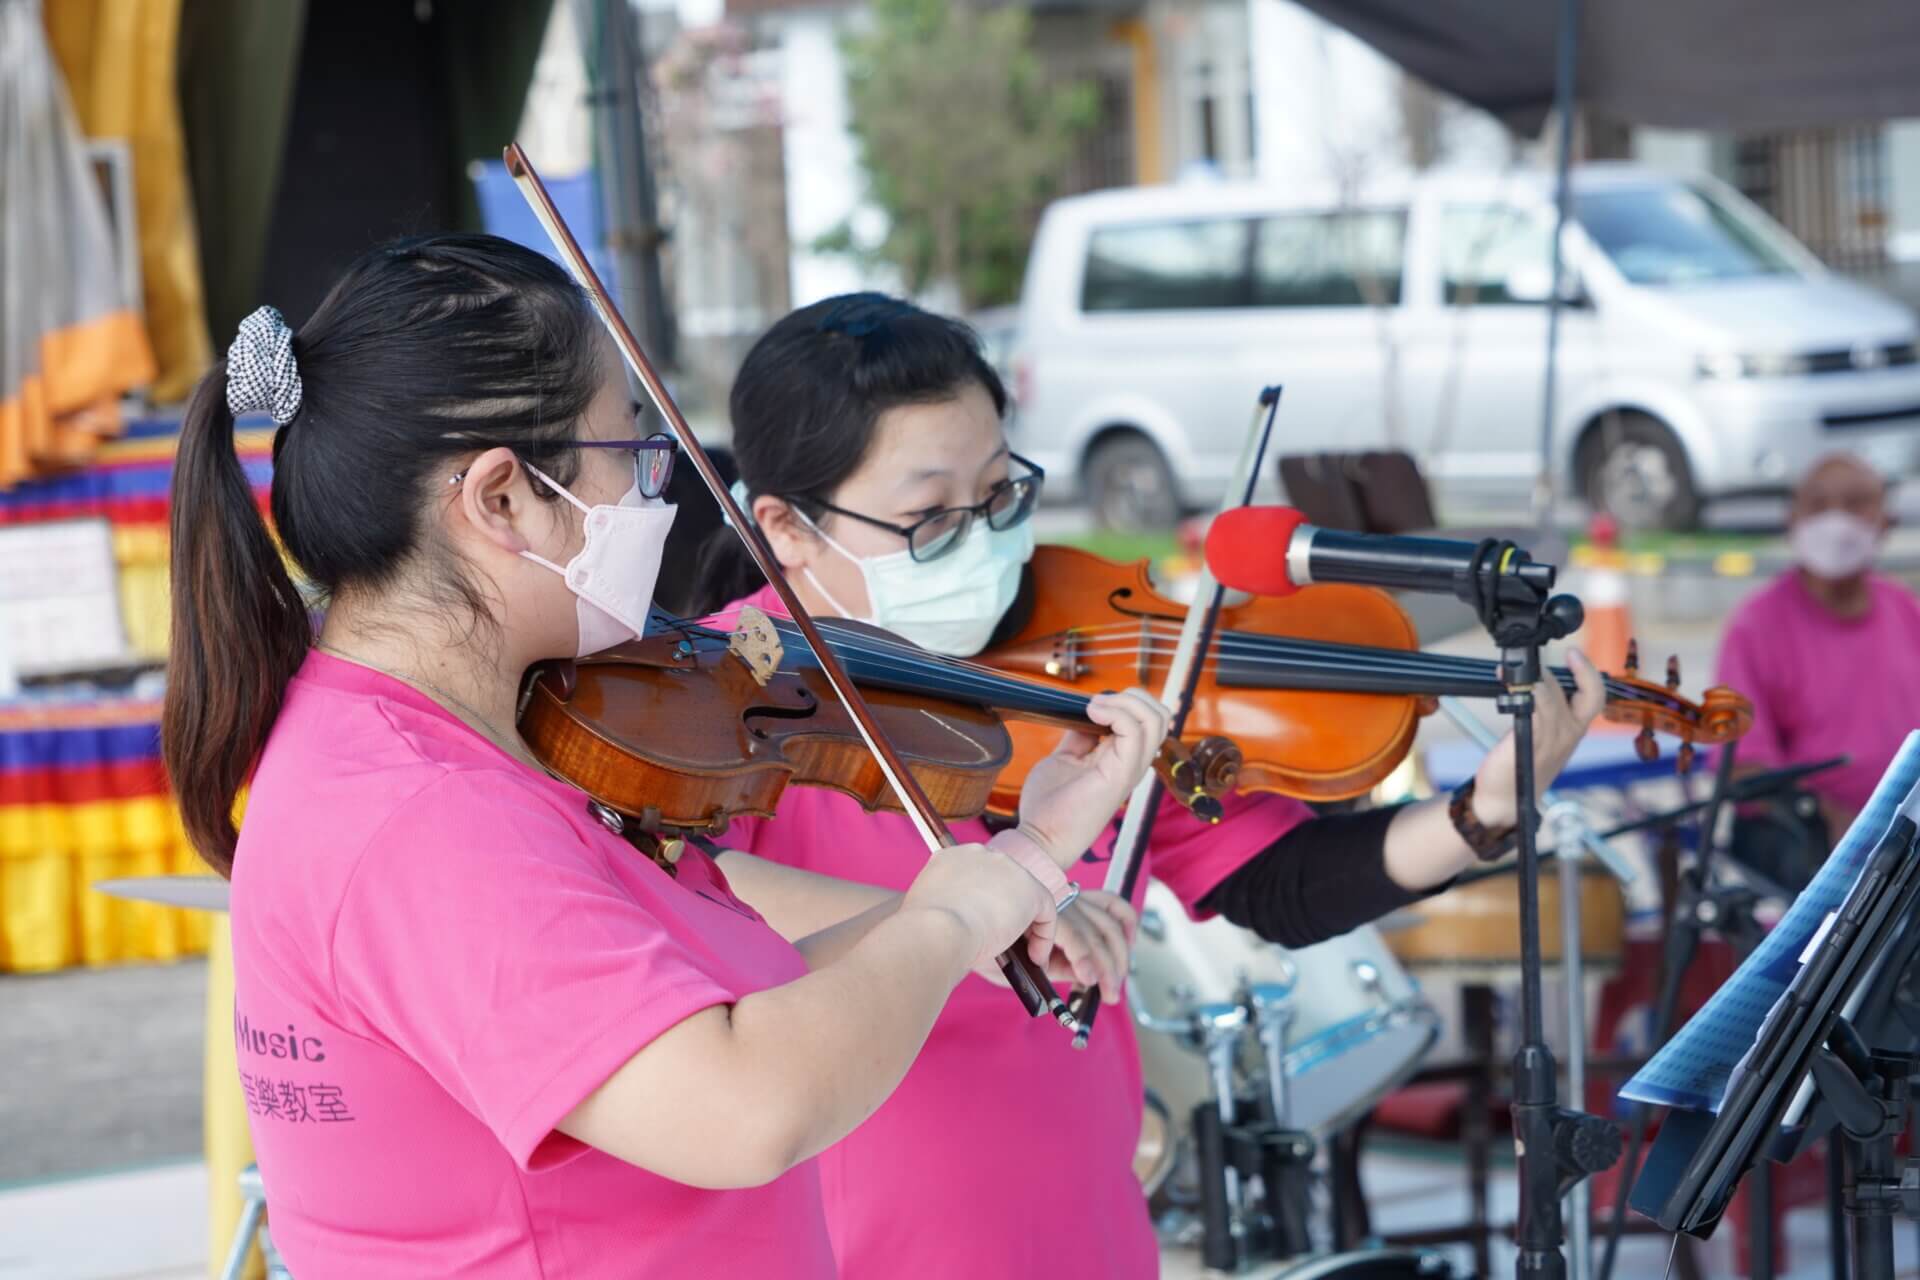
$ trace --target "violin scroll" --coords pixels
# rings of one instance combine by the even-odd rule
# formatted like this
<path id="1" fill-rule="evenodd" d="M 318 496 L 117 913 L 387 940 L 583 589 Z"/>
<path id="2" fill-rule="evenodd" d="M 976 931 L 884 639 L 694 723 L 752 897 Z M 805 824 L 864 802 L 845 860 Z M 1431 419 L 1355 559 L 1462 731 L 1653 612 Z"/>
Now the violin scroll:
<path id="1" fill-rule="evenodd" d="M 1638 678 L 1639 658 L 1637 642 L 1629 642 L 1624 674 L 1607 676 L 1608 696 L 1603 716 L 1611 722 L 1637 726 L 1635 752 L 1644 762 L 1658 758 L 1657 732 L 1680 738 L 1682 744 L 1676 756 L 1677 771 L 1687 775 L 1697 760 L 1697 745 L 1722 745 L 1740 738 L 1751 726 L 1754 713 L 1749 699 L 1727 687 L 1709 688 L 1697 704 L 1679 696 L 1680 669 L 1677 657 L 1669 657 L 1664 686 Z"/>

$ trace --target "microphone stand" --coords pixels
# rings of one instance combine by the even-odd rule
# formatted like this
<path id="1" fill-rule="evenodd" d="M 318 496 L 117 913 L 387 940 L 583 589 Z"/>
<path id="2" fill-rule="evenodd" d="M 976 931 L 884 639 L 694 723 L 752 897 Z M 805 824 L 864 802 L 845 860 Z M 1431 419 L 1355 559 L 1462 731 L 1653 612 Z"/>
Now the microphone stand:
<path id="1" fill-rule="evenodd" d="M 1582 891 L 1583 862 L 1590 856 L 1626 886 L 1638 877 L 1631 864 L 1606 845 L 1593 828 L 1579 804 L 1548 791 L 1539 797 L 1546 807 L 1545 820 L 1555 834 L 1562 903 L 1562 972 L 1568 1009 L 1568 1089 L 1573 1099 L 1585 1098 L 1587 1025 L 1583 968 Z M 1572 1280 L 1587 1280 L 1591 1267 L 1589 1187 L 1583 1181 L 1571 1187 L 1566 1208 L 1572 1213 Z M 1441 710 L 1480 747 L 1491 751 L 1499 737 L 1459 699 L 1445 695 L 1439 699 Z"/>
<path id="2" fill-rule="evenodd" d="M 1521 1045 L 1514 1055 L 1512 1119 L 1519 1165 L 1518 1259 L 1515 1274 L 1523 1280 L 1565 1280 L 1563 1198 L 1581 1179 L 1610 1167 L 1620 1156 L 1621 1134 L 1609 1121 L 1556 1104 L 1557 1066 L 1543 1036 L 1542 967 L 1539 926 L 1536 782 L 1534 764 L 1534 689 L 1542 677 L 1541 647 L 1578 629 L 1584 617 L 1579 601 L 1569 596 L 1547 596 L 1547 586 L 1509 571 L 1519 554 L 1513 544 L 1490 539 L 1482 543 L 1460 588 L 1500 651 L 1499 670 L 1504 692 L 1495 705 L 1513 720 L 1522 966 Z"/>

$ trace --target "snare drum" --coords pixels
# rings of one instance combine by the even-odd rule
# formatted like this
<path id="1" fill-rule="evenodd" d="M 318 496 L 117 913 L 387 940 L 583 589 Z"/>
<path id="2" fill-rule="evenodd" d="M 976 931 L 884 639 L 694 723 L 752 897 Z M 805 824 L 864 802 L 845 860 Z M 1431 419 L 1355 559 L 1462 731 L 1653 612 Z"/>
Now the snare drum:
<path id="1" fill-rule="evenodd" d="M 1149 888 L 1145 904 L 1158 920 L 1154 928 L 1143 927 L 1134 954 L 1135 991 L 1148 1010 L 1163 1018 L 1179 1018 L 1196 1003 L 1235 1000 L 1248 982 L 1293 982 L 1292 1016 L 1284 1059 L 1292 1126 L 1313 1133 L 1331 1132 L 1361 1115 L 1411 1075 L 1438 1035 L 1438 1018 L 1374 929 L 1367 926 L 1314 947 L 1289 951 L 1221 919 L 1195 924 L 1169 890 L 1155 881 Z M 1207 1071 L 1191 1048 L 1163 1035 L 1140 1037 L 1145 1083 L 1166 1102 L 1178 1130 L 1185 1132 L 1194 1106 L 1208 1098 Z M 1256 1038 L 1248 1034 L 1243 1066 L 1250 1091 L 1264 1096 L 1267 1078 Z"/>
<path id="2" fill-rule="evenodd" d="M 1407 922 L 1385 934 L 1393 954 L 1411 970 L 1455 973 L 1469 978 L 1487 974 L 1497 977 L 1519 969 L 1521 954 L 1519 926 L 1518 873 L 1487 876 L 1417 903 L 1402 913 Z M 1590 970 L 1618 968 L 1624 953 L 1626 910 L 1620 882 L 1601 867 L 1583 867 L 1580 885 L 1582 963 Z M 1539 891 L 1541 955 L 1546 966 L 1557 967 L 1561 957 L 1561 881 L 1557 866 L 1541 868 Z"/>

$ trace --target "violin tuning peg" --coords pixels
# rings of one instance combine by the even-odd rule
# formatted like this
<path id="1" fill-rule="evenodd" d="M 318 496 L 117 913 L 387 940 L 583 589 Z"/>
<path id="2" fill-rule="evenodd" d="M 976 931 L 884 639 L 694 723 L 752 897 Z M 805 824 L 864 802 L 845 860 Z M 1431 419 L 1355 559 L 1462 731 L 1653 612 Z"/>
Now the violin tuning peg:
<path id="1" fill-rule="evenodd" d="M 1692 772 L 1696 759 L 1696 747 L 1690 742 L 1686 742 L 1681 746 L 1676 759 L 1676 771 L 1683 776 L 1688 775 Z"/>
<path id="2" fill-rule="evenodd" d="M 1671 655 L 1668 660 L 1666 672 L 1666 687 L 1671 691 L 1677 691 L 1681 685 L 1680 666 L 1677 655 Z"/>
<path id="3" fill-rule="evenodd" d="M 1644 762 L 1650 762 L 1658 758 L 1659 751 L 1658 744 L 1651 726 L 1643 727 L 1635 739 L 1635 749 L 1637 757 Z"/>
<path id="4" fill-rule="evenodd" d="M 1637 676 L 1640 663 L 1637 639 L 1629 639 L 1627 644 L 1625 660 L 1625 674 L 1630 677 Z"/>

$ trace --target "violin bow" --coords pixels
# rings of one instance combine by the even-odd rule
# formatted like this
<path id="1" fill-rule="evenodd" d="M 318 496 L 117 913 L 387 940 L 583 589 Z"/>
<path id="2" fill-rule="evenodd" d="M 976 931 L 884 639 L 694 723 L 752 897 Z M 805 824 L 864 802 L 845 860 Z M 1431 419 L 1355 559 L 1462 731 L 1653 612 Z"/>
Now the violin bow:
<path id="1" fill-rule="evenodd" d="M 630 368 L 665 421 L 815 655 L 821 669 L 931 852 L 957 843 L 918 782 L 882 732 L 865 701 L 793 589 L 759 529 L 737 503 L 559 213 L 542 182 L 518 144 L 510 144 L 503 152 L 505 167 L 546 232 L 566 267 L 587 295 Z M 1021 940 L 996 959 L 1030 1017 L 1049 1011 L 1066 1027 L 1073 1029 L 1071 1014 Z"/>
<path id="2" fill-rule="evenodd" d="M 1161 700 L 1174 712 L 1168 740 L 1179 742 L 1204 665 L 1199 659 L 1211 646 L 1225 592 L 1204 561 L 1162 689 Z M 1149 772 L 1132 792 L 1117 833 L 1103 888 L 1130 902 L 1143 861 L 1141 855 L 1150 839 L 1164 787 L 1157 773 Z M 1251 504 L 1272 434 L 1282 389 L 1278 384 L 1262 389 L 1221 512 Z M 1072 1044 L 1077 1050 L 1087 1047 L 1102 998 L 1098 985 L 1074 992 L 1068 1009 L 1076 1025 Z"/>

